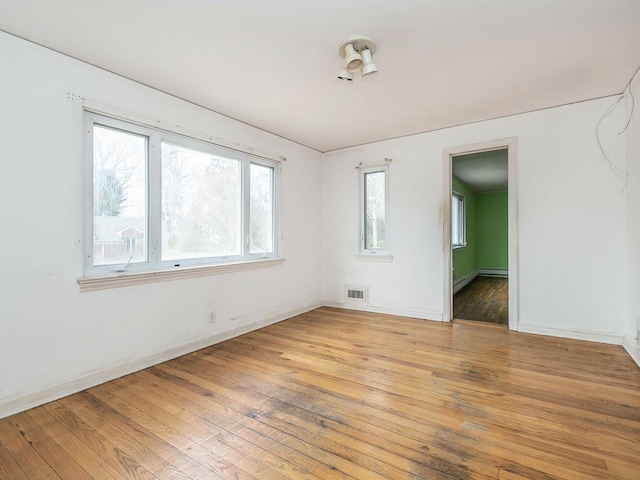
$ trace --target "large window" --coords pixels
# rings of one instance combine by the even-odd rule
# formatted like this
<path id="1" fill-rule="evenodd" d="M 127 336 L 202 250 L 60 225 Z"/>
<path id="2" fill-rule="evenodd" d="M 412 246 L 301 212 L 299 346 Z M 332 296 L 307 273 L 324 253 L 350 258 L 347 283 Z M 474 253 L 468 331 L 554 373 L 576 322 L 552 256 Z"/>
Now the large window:
<path id="1" fill-rule="evenodd" d="M 361 253 L 368 254 L 388 253 L 389 249 L 388 226 L 388 166 L 372 168 L 361 169 L 360 173 L 361 193 L 361 222 L 360 247 Z"/>
<path id="2" fill-rule="evenodd" d="M 277 163 L 166 132 L 86 112 L 85 116 L 86 148 L 85 276 L 99 276 L 117 272 L 142 272 L 265 258 L 277 256 L 276 221 Z"/>
<path id="3" fill-rule="evenodd" d="M 451 216 L 451 242 L 453 248 L 458 248 L 466 246 L 466 222 L 465 201 L 465 197 L 462 193 L 454 192 L 452 193 Z"/>

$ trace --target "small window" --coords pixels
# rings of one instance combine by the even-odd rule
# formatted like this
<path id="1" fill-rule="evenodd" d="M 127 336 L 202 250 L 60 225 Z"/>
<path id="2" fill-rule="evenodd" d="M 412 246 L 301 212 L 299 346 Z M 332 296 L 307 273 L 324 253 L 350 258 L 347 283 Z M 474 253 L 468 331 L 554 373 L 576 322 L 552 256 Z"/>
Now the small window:
<path id="1" fill-rule="evenodd" d="M 361 222 L 360 247 L 361 253 L 370 254 L 389 253 L 388 224 L 388 166 L 374 168 L 362 169 L 360 173 L 361 185 Z"/>
<path id="2" fill-rule="evenodd" d="M 457 192 L 453 192 L 452 196 L 451 215 L 451 238 L 452 248 L 458 248 L 466 246 L 466 223 L 465 200 L 464 194 Z"/>
<path id="3" fill-rule="evenodd" d="M 207 265 L 277 257 L 277 198 L 278 166 L 275 162 L 160 130 L 85 112 L 86 147 L 85 208 L 85 276 L 100 276 L 122 271 L 143 272 L 172 269 L 177 267 Z"/>

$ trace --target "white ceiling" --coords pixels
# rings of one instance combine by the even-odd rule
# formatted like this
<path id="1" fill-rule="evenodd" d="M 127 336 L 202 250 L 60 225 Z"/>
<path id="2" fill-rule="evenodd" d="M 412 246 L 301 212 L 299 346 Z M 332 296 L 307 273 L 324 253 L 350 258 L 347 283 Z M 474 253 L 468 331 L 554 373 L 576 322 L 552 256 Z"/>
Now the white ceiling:
<path id="1" fill-rule="evenodd" d="M 506 149 L 456 156 L 452 158 L 452 174 L 468 186 L 477 193 L 499 192 L 508 190 L 508 153 Z"/>
<path id="2" fill-rule="evenodd" d="M 321 151 L 326 151 L 456 125 L 621 93 L 640 64 L 640 0 L 318 0 L 134 0 L 0 0 L 0 29 Z M 339 42 L 352 34 L 371 34 L 379 43 L 374 59 L 380 70 L 376 79 L 346 83 L 335 78 L 342 61 L 337 52 Z"/>

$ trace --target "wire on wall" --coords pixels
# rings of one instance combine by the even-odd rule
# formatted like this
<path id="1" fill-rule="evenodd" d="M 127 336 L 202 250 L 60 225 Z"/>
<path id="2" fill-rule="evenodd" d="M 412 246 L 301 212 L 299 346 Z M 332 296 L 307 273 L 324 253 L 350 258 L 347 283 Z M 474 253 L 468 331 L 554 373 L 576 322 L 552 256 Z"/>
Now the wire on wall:
<path id="1" fill-rule="evenodd" d="M 628 128 L 631 122 L 635 107 L 635 99 L 633 94 L 632 92 L 631 85 L 629 82 L 628 88 L 628 92 L 631 99 L 631 106 L 630 113 L 624 128 L 623 129 L 618 135 L 620 135 L 625 132 Z"/>
<path id="2" fill-rule="evenodd" d="M 628 184 L 629 173 L 626 170 L 619 167 L 612 161 L 605 151 L 600 136 L 600 126 L 604 119 L 611 114 L 625 97 L 629 95 L 631 102 L 631 107 L 630 112 L 623 129 L 617 134 L 620 135 L 627 130 L 631 122 L 635 108 L 635 99 L 633 94 L 631 85 L 633 81 L 637 76 L 640 69 L 638 69 L 631 78 L 619 98 L 606 110 L 597 123 L 595 129 L 596 139 L 602 155 L 612 172 L 625 182 L 620 193 L 622 193 L 626 188 Z"/>
<path id="3" fill-rule="evenodd" d="M 598 121 L 595 128 L 596 139 L 601 153 L 611 171 L 617 176 L 625 182 L 620 192 L 624 191 L 628 184 L 628 177 L 629 175 L 627 171 L 617 166 L 609 157 L 605 150 L 600 137 L 600 124 L 614 111 L 621 101 L 625 98 L 626 94 L 623 94 L 605 111 Z M 627 127 L 624 128 L 619 134 L 623 133 Z M 630 115 L 627 125 L 630 123 L 631 117 Z"/>
<path id="4" fill-rule="evenodd" d="M 597 123 L 595 128 L 596 138 L 599 148 L 603 157 L 607 163 L 611 171 L 620 178 L 625 181 L 624 190 L 628 182 L 628 172 L 627 172 L 619 167 L 613 162 L 605 151 L 600 136 L 600 126 L 603 121 L 613 112 L 620 102 L 624 99 L 625 95 L 623 95 L 618 98 L 618 100 L 614 103 L 606 110 Z"/>

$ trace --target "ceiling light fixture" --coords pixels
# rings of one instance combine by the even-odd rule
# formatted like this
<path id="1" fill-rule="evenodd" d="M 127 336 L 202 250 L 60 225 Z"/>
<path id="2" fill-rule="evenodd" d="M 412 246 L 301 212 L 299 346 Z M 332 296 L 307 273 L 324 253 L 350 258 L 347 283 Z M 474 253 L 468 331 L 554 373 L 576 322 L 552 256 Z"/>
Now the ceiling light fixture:
<path id="1" fill-rule="evenodd" d="M 363 77 L 376 73 L 378 69 L 375 63 L 373 63 L 372 56 L 375 52 L 377 46 L 375 41 L 372 37 L 364 35 L 354 35 L 347 38 L 340 43 L 338 50 L 340 55 L 345 61 L 344 65 L 340 70 L 338 76 L 340 80 L 352 81 L 355 73 L 359 71 Z"/>
<path id="2" fill-rule="evenodd" d="M 357 72 L 361 68 L 364 63 L 362 57 L 355 49 L 357 47 L 357 43 L 348 43 L 345 47 L 345 66 L 347 70 L 352 73 Z"/>
<path id="3" fill-rule="evenodd" d="M 372 60 L 372 53 L 370 49 L 367 48 L 363 49 L 361 54 L 363 59 L 363 65 L 361 69 L 361 73 L 362 77 L 376 73 L 378 70 L 377 66 Z"/>
<path id="4" fill-rule="evenodd" d="M 353 81 L 353 73 L 350 72 L 345 68 L 344 67 L 339 70 L 338 78 L 341 80 L 349 81 Z"/>

